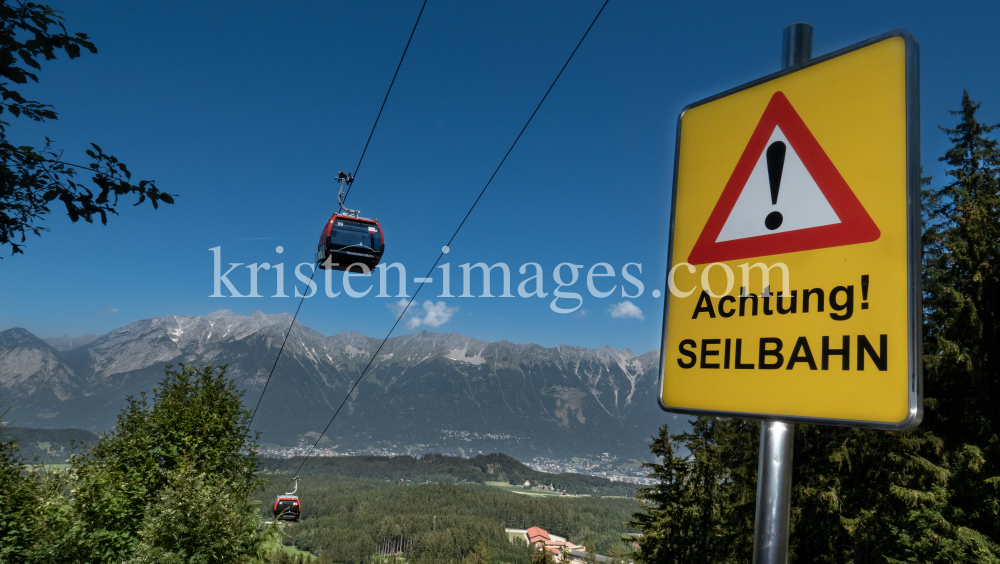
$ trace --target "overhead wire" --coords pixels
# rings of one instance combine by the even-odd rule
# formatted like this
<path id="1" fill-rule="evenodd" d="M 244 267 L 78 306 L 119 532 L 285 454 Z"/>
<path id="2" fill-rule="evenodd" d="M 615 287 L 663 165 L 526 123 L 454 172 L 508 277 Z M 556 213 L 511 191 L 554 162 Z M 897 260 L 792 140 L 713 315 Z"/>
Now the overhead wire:
<path id="1" fill-rule="evenodd" d="M 345 201 L 360 167 L 385 105 L 414 35 L 427 2 L 424 0 L 398 64 L 368 138 L 348 187 L 347 192 L 341 202 Z M 279 360 L 303 302 L 306 296 L 303 295 L 289 328 L 284 338 L 269 375 L 262 390 L 248 425 L 248 429 L 252 424 L 265 392 Z M 314 267 L 310 282 L 315 276 L 316 270 Z"/>
<path id="2" fill-rule="evenodd" d="M 274 363 L 256 404 L 249 422 L 247 426 L 248 430 L 252 424 L 270 380 L 274 372 L 282 353 L 288 338 L 297 318 L 299 312 L 306 296 L 309 295 L 308 290 L 302 295 L 292 321 L 279 349 L 279 352 L 275 359 Z M 315 268 L 309 282 L 311 283 L 317 270 Z"/>
<path id="3" fill-rule="evenodd" d="M 419 284 L 413 295 L 400 313 L 395 322 L 370 359 L 365 368 L 354 382 L 344 399 L 314 444 L 291 476 L 297 476 L 306 462 L 311 456 L 341 410 L 369 369 L 375 359 L 423 287 L 425 283 L 431 276 L 466 221 L 478 203 L 530 123 L 593 27 L 609 1 L 605 0 L 600 9 L 586 30 L 536 107 L 493 173 L 454 232 L 425 276 Z"/>
<path id="4" fill-rule="evenodd" d="M 372 128 L 371 132 L 360 157 L 354 173 L 349 181 L 347 190 L 342 200 L 345 202 L 350 193 L 354 180 L 357 175 L 379 120 L 396 78 L 400 69 L 418 25 L 423 12 L 428 0 L 424 0 L 423 4 L 418 15 L 395 72 L 391 81 L 384 99 Z"/>

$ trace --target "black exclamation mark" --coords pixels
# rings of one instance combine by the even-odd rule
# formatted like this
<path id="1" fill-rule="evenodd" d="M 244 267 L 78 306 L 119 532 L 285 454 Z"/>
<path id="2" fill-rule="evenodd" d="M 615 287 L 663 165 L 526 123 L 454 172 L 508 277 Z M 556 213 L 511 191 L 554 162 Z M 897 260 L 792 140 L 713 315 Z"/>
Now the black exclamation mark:
<path id="1" fill-rule="evenodd" d="M 862 275 L 861 280 L 862 297 L 864 301 L 861 305 L 861 309 L 868 309 L 869 305 L 867 302 L 867 299 L 869 287 L 869 275 Z"/>
<path id="2" fill-rule="evenodd" d="M 766 152 L 766 157 L 770 186 L 770 190 L 772 205 L 776 205 L 777 202 L 786 151 L 786 145 L 781 141 L 776 141 L 769 146 Z M 782 214 L 777 211 L 773 211 L 766 216 L 765 221 L 765 226 L 770 230 L 775 230 L 781 226 L 783 219 Z"/>

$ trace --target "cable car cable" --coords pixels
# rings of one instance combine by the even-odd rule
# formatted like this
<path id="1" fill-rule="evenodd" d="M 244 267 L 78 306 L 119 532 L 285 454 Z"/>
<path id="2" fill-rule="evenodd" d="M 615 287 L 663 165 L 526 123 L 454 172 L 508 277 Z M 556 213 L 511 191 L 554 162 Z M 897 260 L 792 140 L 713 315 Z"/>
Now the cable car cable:
<path id="1" fill-rule="evenodd" d="M 486 190 L 524 132 L 569 63 L 606 6 L 609 0 L 605 0 L 601 8 L 559 72 L 535 109 L 518 135 L 494 172 L 465 216 L 446 246 L 450 246 L 452 242 L 480 199 L 484 194 Z M 438 262 L 444 254 L 438 256 Z"/>
<path id="2" fill-rule="evenodd" d="M 424 0 L 423 4 L 418 15 L 408 40 L 389 86 L 381 107 L 377 116 L 354 173 L 351 177 L 351 181 L 345 194 L 343 200 L 345 201 L 350 192 L 355 177 L 356 177 L 372 137 L 392 88 L 408 49 L 414 35 L 427 2 L 427 0 Z"/>
<path id="3" fill-rule="evenodd" d="M 305 295 L 304 293 L 293 317 L 293 319 L 280 347 L 270 373 L 260 394 L 259 398 L 247 427 L 249 429 L 252 423 L 268 385 L 271 378 L 274 372 L 288 338 L 293 327 L 305 298 L 308 293 L 308 288 Z M 311 283 L 318 269 L 314 269 L 309 281 Z"/>
<path id="4" fill-rule="evenodd" d="M 359 170 L 364 157 L 390 93 L 416 30 L 425 7 L 428 0 L 424 0 L 412 30 L 402 54 L 379 111 L 354 173 L 351 177 L 346 194 L 341 200 L 341 202 L 345 200 L 353 184 L 354 178 Z M 263 388 L 250 420 L 248 427 L 252 424 L 267 387 L 279 360 L 288 337 L 303 303 L 305 296 L 304 294 L 297 308 L 291 324 L 288 331 L 285 336 L 278 354 Z M 314 268 L 310 281 L 314 278 L 315 274 L 318 269 Z"/>
<path id="5" fill-rule="evenodd" d="M 423 280 L 429 280 L 436 267 L 466 221 L 505 161 L 556 83 L 610 0 L 606 0 L 601 8 L 575 47 L 537 106 L 499 164 L 449 240 L 447 245 L 442 250 Z M 400 321 L 423 287 L 425 282 L 421 282 L 411 298 L 369 361 L 365 368 L 358 377 L 325 428 L 293 474 L 293 476 L 298 476 L 306 461 L 311 457 L 317 446 L 357 386 L 363 378 Z"/>

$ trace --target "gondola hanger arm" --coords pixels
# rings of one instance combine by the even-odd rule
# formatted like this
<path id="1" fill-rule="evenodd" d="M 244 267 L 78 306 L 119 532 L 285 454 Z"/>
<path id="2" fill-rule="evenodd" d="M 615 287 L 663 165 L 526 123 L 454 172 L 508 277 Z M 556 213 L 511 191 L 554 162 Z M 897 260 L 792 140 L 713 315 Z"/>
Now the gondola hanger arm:
<path id="1" fill-rule="evenodd" d="M 344 191 L 344 187 L 345 183 L 349 185 L 353 183 L 354 177 L 344 171 L 340 171 L 337 178 L 340 185 L 338 197 L 338 203 L 342 211 L 349 215 L 353 215 L 355 217 L 359 217 L 361 211 L 357 210 L 353 210 L 344 206 L 343 200 L 345 196 Z"/>
<path id="2" fill-rule="evenodd" d="M 289 492 L 282 495 L 288 496 L 292 496 L 296 494 L 298 485 L 299 476 L 294 476 L 292 479 L 294 480 L 295 486 L 292 492 Z"/>

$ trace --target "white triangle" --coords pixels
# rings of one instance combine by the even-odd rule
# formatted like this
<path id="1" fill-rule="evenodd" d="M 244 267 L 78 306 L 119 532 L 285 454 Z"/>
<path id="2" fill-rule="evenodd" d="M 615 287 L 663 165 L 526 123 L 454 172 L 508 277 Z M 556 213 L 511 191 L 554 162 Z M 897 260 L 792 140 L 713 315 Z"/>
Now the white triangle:
<path id="1" fill-rule="evenodd" d="M 716 240 L 722 242 L 840 223 L 841 221 L 781 130 L 776 126 L 765 147 L 769 147 L 776 141 L 785 142 L 786 151 L 777 202 L 772 206 L 769 178 L 765 154 L 766 150 L 760 155 L 757 162 Z M 772 230 L 765 225 L 765 218 L 774 211 L 780 212 L 782 219 L 780 226 Z"/>

